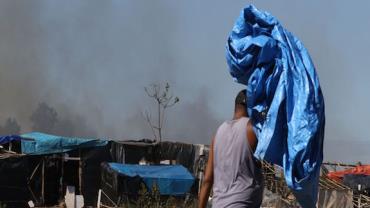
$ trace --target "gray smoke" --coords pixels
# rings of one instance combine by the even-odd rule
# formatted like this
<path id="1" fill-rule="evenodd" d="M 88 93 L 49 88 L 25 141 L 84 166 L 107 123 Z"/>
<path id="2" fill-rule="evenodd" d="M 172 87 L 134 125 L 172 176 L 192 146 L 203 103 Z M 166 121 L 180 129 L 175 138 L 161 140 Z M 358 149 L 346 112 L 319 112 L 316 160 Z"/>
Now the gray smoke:
<path id="1" fill-rule="evenodd" d="M 33 112 L 31 116 L 30 115 L 30 120 L 32 124 L 32 131 L 34 131 L 52 134 L 71 136 L 97 137 L 97 133 L 86 124 L 85 118 L 77 114 L 71 114 L 67 111 L 64 111 L 64 114 L 60 116 L 55 109 L 44 102 L 41 102 Z"/>
<path id="2" fill-rule="evenodd" d="M 16 119 L 12 118 L 7 118 L 3 126 L 0 125 L 0 135 L 16 135 L 20 133 L 21 131 L 21 127 L 18 123 Z"/>
<path id="3" fill-rule="evenodd" d="M 3 18 L 8 20 L 0 23 L 0 31 L 3 42 L 1 46 L 1 75 L 0 80 L 2 101 L 1 120 L 13 115 L 22 126 L 22 132 L 37 131 L 74 136 L 96 136 L 117 139 L 127 139 L 152 138 L 152 134 L 142 115 L 143 111 L 148 108 L 152 111 L 154 104 L 142 89 L 152 83 L 169 81 L 182 101 L 167 112 L 167 122 L 180 124 L 165 126 L 165 135 L 168 140 L 180 140 L 189 142 L 208 143 L 212 132 L 217 126 L 214 121 L 217 116 L 209 105 L 212 100 L 208 92 L 196 93 L 190 96 L 185 87 L 192 91 L 197 91 L 204 88 L 200 83 L 201 78 L 195 76 L 200 67 L 191 63 L 180 66 L 182 57 L 190 55 L 179 53 L 181 45 L 175 43 L 181 38 L 182 26 L 174 4 L 170 4 L 158 2 L 132 3 L 123 2 L 75 1 L 70 4 L 44 1 L 37 1 L 30 3 L 21 1 L 16 3 L 10 2 L 1 2 L 0 11 Z M 189 131 L 181 125 L 191 122 L 191 130 L 199 126 L 203 130 Z M 198 82 L 193 86 L 192 82 Z"/>
<path id="4" fill-rule="evenodd" d="M 0 2 L 0 124 L 3 130 L 7 124 L 14 131 L 26 132 L 39 129 L 65 135 L 106 137 L 116 139 L 128 139 L 151 138 L 152 134 L 142 115 L 143 110 L 153 110 L 154 103 L 145 94 L 144 87 L 152 83 L 169 82 L 173 91 L 180 99 L 180 103 L 168 109 L 164 135 L 167 140 L 201 143 L 208 143 L 220 122 L 231 117 L 234 96 L 243 86 L 233 83 L 228 73 L 224 57 L 224 46 L 226 38 L 241 8 L 249 2 L 241 1 L 170 1 L 166 0 L 148 1 L 88 1 L 6 0 Z M 370 114 L 369 106 L 370 102 L 368 77 L 370 61 L 367 57 L 370 42 L 368 38 L 370 31 L 363 20 L 369 19 L 369 1 L 344 2 L 316 1 L 299 2 L 292 0 L 282 2 L 263 1 L 254 2 L 257 7 L 269 11 L 280 19 L 283 24 L 301 39 L 310 52 L 319 73 L 326 103 L 327 121 L 325 155 L 328 160 L 354 161 L 368 157 L 368 151 L 360 148 L 368 145 Z M 44 126 L 35 127 L 35 122 L 31 118 L 41 102 L 56 112 L 57 120 L 52 128 Z M 336 152 L 335 144 L 346 144 L 348 152 L 345 156 Z M 7 122 L 8 118 L 12 118 L 12 122 Z"/>

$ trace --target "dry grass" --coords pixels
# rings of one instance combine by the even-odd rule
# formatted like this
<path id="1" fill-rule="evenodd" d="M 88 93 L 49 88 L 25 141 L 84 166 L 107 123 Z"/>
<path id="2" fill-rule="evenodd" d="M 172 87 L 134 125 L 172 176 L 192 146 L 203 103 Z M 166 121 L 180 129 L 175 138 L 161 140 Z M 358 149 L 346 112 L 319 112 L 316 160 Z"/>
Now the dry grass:
<path id="1" fill-rule="evenodd" d="M 130 201 L 128 200 L 122 204 L 120 204 L 120 208 L 196 208 L 197 206 L 197 200 L 193 197 L 187 196 L 183 198 L 174 197 L 170 196 L 161 196 L 159 191 L 158 186 L 154 185 L 151 191 L 148 191 L 145 185 L 143 183 L 141 189 L 139 192 L 139 198 L 135 201 Z"/>

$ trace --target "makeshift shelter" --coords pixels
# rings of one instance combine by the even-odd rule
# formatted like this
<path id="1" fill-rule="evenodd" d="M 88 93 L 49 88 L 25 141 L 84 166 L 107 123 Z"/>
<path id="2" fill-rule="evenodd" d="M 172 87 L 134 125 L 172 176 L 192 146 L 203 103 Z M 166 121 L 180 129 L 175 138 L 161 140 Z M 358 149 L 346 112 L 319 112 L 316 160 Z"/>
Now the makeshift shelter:
<path id="1" fill-rule="evenodd" d="M 200 182 L 202 180 L 206 159 L 208 156 L 208 146 L 204 145 L 179 143 L 180 142 L 159 142 L 159 143 L 149 140 L 141 140 L 139 141 L 115 141 L 111 143 L 111 147 L 112 161 L 123 164 L 145 164 L 150 165 L 164 163 L 164 164 L 181 165 L 185 167 L 191 174 L 194 178 L 194 182 L 189 193 L 196 196 L 198 193 Z M 115 206 L 124 201 L 128 197 L 133 198 L 137 197 L 136 193 L 140 190 L 140 178 L 134 177 L 130 177 L 130 180 L 127 180 L 127 176 L 120 174 L 107 164 L 102 164 L 102 194 L 101 196 L 103 205 Z"/>
<path id="2" fill-rule="evenodd" d="M 0 181 L 0 186 L 9 186 L 5 184 L 13 183 L 13 190 L 17 189 L 25 191 L 17 192 L 2 188 L 0 192 L 7 192 L 7 194 L 0 196 L 0 201 L 6 202 L 7 207 L 25 207 L 12 203 L 12 199 L 18 199 L 19 203 L 25 203 L 29 200 L 32 200 L 36 206 L 55 205 L 64 196 L 64 192 L 67 185 L 75 186 L 78 193 L 84 195 L 85 206 L 96 206 L 97 194 L 100 187 L 100 164 L 104 161 L 111 161 L 109 142 L 105 140 L 89 139 L 57 136 L 34 132 L 16 137 L 21 139 L 21 153 L 15 154 L 20 157 L 16 159 L 5 159 L 0 161 L 3 168 L 0 171 L 0 176 L 5 176 L 9 179 Z M 12 140 L 12 143 L 20 141 Z M 10 196 L 5 200 L 5 196 Z"/>
<path id="3" fill-rule="evenodd" d="M 140 195 L 139 194 L 143 184 L 146 188 L 151 193 L 153 188 L 157 188 L 160 195 L 175 196 L 185 196 L 185 194 L 189 193 L 194 182 L 194 178 L 190 172 L 184 167 L 180 165 L 138 165 L 114 163 L 104 163 L 102 166 L 102 203 L 111 206 L 117 206 L 119 205 L 128 199 L 133 200 L 137 199 Z"/>
<path id="4" fill-rule="evenodd" d="M 353 193 L 353 207 L 358 208 L 370 208 L 370 191 L 369 186 L 370 182 L 369 173 L 369 165 L 353 164 L 331 163 L 325 162 L 322 167 L 322 177 L 326 177 L 346 187 L 350 188 Z"/>
<path id="5" fill-rule="evenodd" d="M 340 181 L 341 180 L 346 176 L 344 175 L 357 175 L 370 176 L 370 165 L 357 165 L 357 166 L 349 168 L 344 169 L 346 170 L 336 171 L 332 171 L 327 174 L 329 178 Z"/>
<path id="6" fill-rule="evenodd" d="M 148 190 L 151 191 L 154 186 L 158 186 L 161 195 L 169 195 L 173 196 L 182 195 L 186 194 L 190 189 L 194 181 L 194 177 L 188 172 L 188 170 L 181 165 L 134 165 L 114 163 L 107 164 L 115 171 L 124 176 L 131 178 L 140 177 L 145 184 Z"/>
<path id="7" fill-rule="evenodd" d="M 160 161 L 168 160 L 171 163 L 180 164 L 187 168 L 193 175 L 197 175 L 200 170 L 199 166 L 204 160 L 208 155 L 208 148 L 206 145 L 196 144 L 189 144 L 177 142 L 166 142 L 168 141 L 157 143 L 150 140 L 140 140 L 138 141 L 116 141 L 112 143 L 111 147 L 112 157 L 113 161 L 120 163 L 129 164 L 138 164 L 142 160 L 146 161 L 149 163 L 160 163 Z"/>
<path id="8" fill-rule="evenodd" d="M 348 208 L 356 207 L 353 198 L 354 198 L 353 191 L 348 187 L 334 180 L 327 177 L 326 174 L 328 170 L 325 166 L 323 166 L 321 172 L 322 173 L 319 179 L 319 185 L 317 207 L 322 208 L 335 208 L 339 207 Z M 280 198 L 275 196 L 276 207 L 297 207 L 298 205 L 297 201 L 291 190 L 287 186 L 284 177 L 283 171 L 281 167 L 265 162 L 263 162 L 263 168 L 265 187 L 268 190 L 272 193 L 280 196 Z M 268 202 L 271 204 L 272 202 Z"/>

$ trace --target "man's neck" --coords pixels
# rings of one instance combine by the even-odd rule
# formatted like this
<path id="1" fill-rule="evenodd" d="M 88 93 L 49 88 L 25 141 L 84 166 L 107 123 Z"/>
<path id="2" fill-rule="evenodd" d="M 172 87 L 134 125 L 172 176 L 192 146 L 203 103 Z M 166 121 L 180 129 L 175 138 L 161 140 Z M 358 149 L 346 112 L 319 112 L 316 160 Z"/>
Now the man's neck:
<path id="1" fill-rule="evenodd" d="M 244 114 L 246 113 L 243 113 L 235 112 L 233 118 L 233 120 L 235 120 L 239 119 L 243 117 L 248 117 Z"/>

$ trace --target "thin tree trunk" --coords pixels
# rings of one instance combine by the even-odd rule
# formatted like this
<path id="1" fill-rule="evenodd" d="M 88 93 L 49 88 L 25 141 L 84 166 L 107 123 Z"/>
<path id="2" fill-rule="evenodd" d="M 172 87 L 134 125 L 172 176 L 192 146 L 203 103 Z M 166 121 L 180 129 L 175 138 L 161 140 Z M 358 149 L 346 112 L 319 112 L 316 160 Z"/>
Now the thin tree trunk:
<path id="1" fill-rule="evenodd" d="M 158 131 L 159 137 L 159 141 L 160 143 L 162 138 L 161 129 L 161 112 L 160 103 L 158 100 Z"/>

